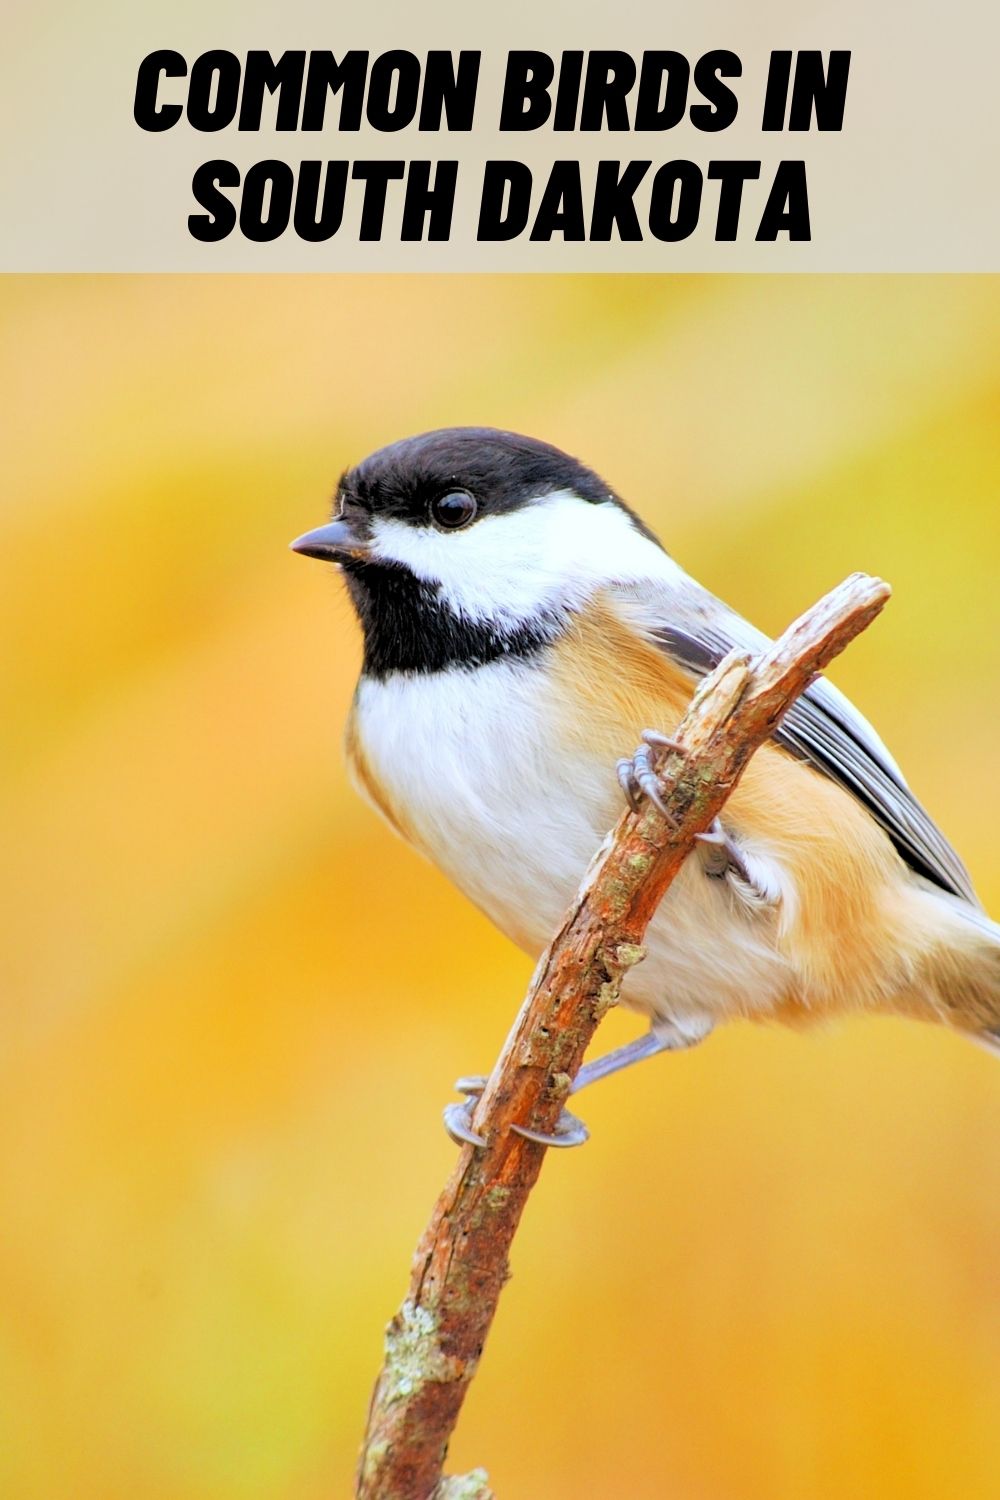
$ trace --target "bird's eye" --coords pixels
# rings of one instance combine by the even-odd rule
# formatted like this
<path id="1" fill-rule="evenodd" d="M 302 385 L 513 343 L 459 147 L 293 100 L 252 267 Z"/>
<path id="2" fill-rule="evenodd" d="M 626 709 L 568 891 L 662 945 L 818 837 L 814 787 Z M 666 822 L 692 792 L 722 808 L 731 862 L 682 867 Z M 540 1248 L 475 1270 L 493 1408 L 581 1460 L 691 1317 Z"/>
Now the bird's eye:
<path id="1" fill-rule="evenodd" d="M 465 491 L 451 491 L 437 497 L 429 504 L 430 516 L 434 523 L 443 529 L 450 530 L 458 529 L 470 523 L 476 516 L 478 509 L 477 503 L 473 496 Z"/>

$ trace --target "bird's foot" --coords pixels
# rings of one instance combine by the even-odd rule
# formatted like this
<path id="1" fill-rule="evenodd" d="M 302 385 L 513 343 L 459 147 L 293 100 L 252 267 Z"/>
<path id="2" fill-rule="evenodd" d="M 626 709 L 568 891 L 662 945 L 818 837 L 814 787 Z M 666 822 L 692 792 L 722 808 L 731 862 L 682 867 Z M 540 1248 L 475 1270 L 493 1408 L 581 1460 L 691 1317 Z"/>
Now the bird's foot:
<path id="1" fill-rule="evenodd" d="M 780 898 L 780 891 L 769 875 L 765 864 L 740 848 L 734 837 L 726 832 L 720 820 L 716 818 L 710 830 L 694 835 L 701 849 L 705 873 L 710 878 L 727 880 L 735 894 L 747 905 L 774 905 Z"/>
<path id="2" fill-rule="evenodd" d="M 457 1145 L 468 1144 L 479 1149 L 485 1148 L 487 1144 L 486 1138 L 473 1131 L 471 1123 L 475 1104 L 487 1081 L 484 1074 L 458 1078 L 454 1086 L 455 1091 L 465 1096 L 463 1103 L 452 1103 L 446 1106 L 443 1112 L 445 1131 Z"/>
<path id="3" fill-rule="evenodd" d="M 705 873 L 711 878 L 722 879 L 732 870 L 743 874 L 743 867 L 739 852 L 734 842 L 725 831 L 719 818 L 716 818 L 709 829 L 694 835 L 695 842 L 700 846 Z"/>
<path id="4" fill-rule="evenodd" d="M 487 1080 L 485 1076 L 473 1075 L 457 1079 L 455 1090 L 465 1096 L 464 1102 L 447 1105 L 443 1113 L 446 1132 L 456 1144 L 469 1144 L 478 1149 L 486 1148 L 487 1139 L 472 1129 L 472 1117 L 476 1102 L 485 1088 Z M 537 1131 L 527 1126 L 512 1124 L 511 1129 L 526 1139 L 545 1146 L 567 1148 L 584 1144 L 590 1135 L 582 1121 L 563 1109 L 553 1133 Z"/>
<path id="5" fill-rule="evenodd" d="M 689 1016 L 680 1019 L 655 1021 L 647 1033 L 582 1066 L 569 1091 L 574 1094 L 597 1081 L 662 1052 L 683 1050 L 698 1044 L 712 1031 L 712 1022 L 707 1017 Z M 450 1104 L 443 1110 L 446 1132 L 458 1144 L 468 1144 L 481 1149 L 487 1145 L 486 1139 L 472 1129 L 472 1118 L 476 1102 L 486 1087 L 487 1079 L 482 1074 L 459 1078 L 455 1085 L 456 1091 L 464 1095 L 464 1102 Z M 526 1126 L 512 1125 L 512 1130 L 527 1139 L 543 1145 L 564 1148 L 583 1144 L 590 1135 L 584 1123 L 564 1108 L 552 1134 L 540 1132 Z"/>
<path id="6" fill-rule="evenodd" d="M 654 730 L 644 730 L 641 737 L 642 743 L 632 757 L 624 757 L 617 762 L 616 770 L 620 787 L 632 811 L 640 812 L 643 795 L 654 804 L 672 827 L 676 827 L 676 821 L 668 810 L 663 797 L 662 783 L 658 774 L 656 764 L 663 751 L 672 750 L 685 754 L 684 745 L 671 737 Z"/>
<path id="7" fill-rule="evenodd" d="M 745 907 L 758 907 L 777 904 L 781 898 L 780 885 L 766 862 L 743 850 L 735 838 L 724 829 L 720 819 L 716 817 L 710 829 L 694 836 L 701 848 L 706 874 L 711 878 L 726 880 L 730 889 Z M 683 743 L 658 731 L 646 729 L 641 735 L 642 743 L 633 756 L 620 759 L 616 767 L 619 784 L 631 810 L 639 813 L 644 797 L 653 803 L 674 830 L 678 822 L 668 809 L 664 796 L 664 785 L 657 769 L 664 751 L 674 751 L 681 755 L 688 753 Z"/>

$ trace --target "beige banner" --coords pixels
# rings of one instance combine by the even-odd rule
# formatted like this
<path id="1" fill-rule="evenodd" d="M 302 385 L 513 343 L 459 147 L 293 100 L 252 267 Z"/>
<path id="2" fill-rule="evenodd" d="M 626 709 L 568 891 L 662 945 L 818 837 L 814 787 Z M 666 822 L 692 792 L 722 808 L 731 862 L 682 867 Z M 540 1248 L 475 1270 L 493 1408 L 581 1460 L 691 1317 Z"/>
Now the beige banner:
<path id="1" fill-rule="evenodd" d="M 416 7 L 384 3 L 338 9 L 309 0 L 267 6 L 229 3 L 126 6 L 102 0 L 87 8 L 63 4 L 18 7 L 5 23 L 0 160 L 4 206 L 0 269 L 7 271 L 413 271 L 1000 271 L 1000 205 L 996 188 L 1000 122 L 994 71 L 1000 37 L 1000 8 L 983 0 L 954 0 L 948 7 L 853 0 L 814 5 L 768 0 L 751 7 L 733 0 L 671 8 L 628 0 L 612 5 L 513 2 L 487 8 L 446 0 Z M 371 57 L 400 48 L 422 59 L 437 48 L 482 50 L 472 131 L 375 130 L 339 131 L 335 98 L 322 131 L 276 130 L 274 100 L 266 95 L 260 131 L 198 130 L 183 115 L 174 127 L 154 134 L 133 119 L 138 64 L 154 49 L 173 49 L 190 66 L 209 49 L 225 49 L 244 59 L 248 50 L 367 51 Z M 741 77 L 728 80 L 740 106 L 733 124 L 715 133 L 695 128 L 687 113 L 672 129 L 575 132 L 498 130 L 507 53 L 521 47 L 551 53 L 614 48 L 640 59 L 644 51 L 670 49 L 692 63 L 712 49 L 728 49 L 741 59 Z M 195 171 L 214 158 L 234 164 L 241 184 L 226 194 L 238 214 L 247 171 L 268 158 L 287 163 L 299 188 L 301 161 L 456 161 L 459 168 L 449 241 L 400 241 L 405 182 L 389 181 L 381 241 L 359 240 L 364 184 L 347 173 L 343 222 L 332 237 L 314 244 L 289 227 L 271 241 L 253 242 L 236 226 L 215 243 L 201 243 L 189 232 L 188 215 L 203 212 L 191 191 Z M 643 237 L 640 241 L 531 239 L 554 161 L 578 160 L 584 220 L 590 229 L 599 162 L 651 162 L 634 199 Z M 850 50 L 850 73 L 841 131 L 761 131 L 769 59 L 774 50 Z M 531 170 L 531 192 L 524 231 L 508 241 L 476 241 L 486 162 L 513 159 Z M 679 159 L 703 182 L 691 233 L 674 241 L 657 238 L 649 226 L 656 170 Z M 805 162 L 810 239 L 756 239 L 780 162 Z M 720 186 L 709 165 L 742 160 L 761 163 L 759 179 L 745 182 L 734 240 L 716 239 Z M 191 77 L 162 79 L 157 101 L 186 105 Z M 687 104 L 704 101 L 691 82 Z"/>

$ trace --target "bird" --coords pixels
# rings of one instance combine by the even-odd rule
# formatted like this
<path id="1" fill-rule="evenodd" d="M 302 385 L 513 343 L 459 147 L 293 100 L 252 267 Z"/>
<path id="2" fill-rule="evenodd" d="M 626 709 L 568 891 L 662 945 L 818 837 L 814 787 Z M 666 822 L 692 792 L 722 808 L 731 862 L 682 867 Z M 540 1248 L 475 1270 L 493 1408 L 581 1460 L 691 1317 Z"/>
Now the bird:
<path id="1" fill-rule="evenodd" d="M 758 653 L 769 639 L 686 572 L 632 507 L 587 465 L 544 441 L 489 427 L 453 427 L 396 440 L 346 470 L 337 486 L 332 520 L 293 541 L 293 551 L 338 565 L 362 630 L 363 662 L 345 730 L 345 754 L 354 785 L 400 836 L 431 861 L 511 940 L 535 959 L 543 951 L 623 803 L 661 800 L 655 760 L 703 677 L 733 649 Z M 712 828 L 696 843 L 647 928 L 644 959 L 625 979 L 621 1001 L 648 1018 L 648 1032 L 581 1067 L 571 1092 L 647 1057 L 696 1045 L 725 1021 L 777 1022 L 796 1027 L 846 1012 L 888 1014 L 937 1023 L 1000 1053 L 1000 928 L 985 914 L 963 863 L 914 796 L 877 732 L 826 676 L 810 683 L 748 765 Z M 455 1085 L 465 1100 L 444 1111 L 453 1138 L 482 1146 L 470 1115 L 485 1080 L 471 1076 Z M 521 1132 L 548 1145 L 580 1145 L 587 1127 L 566 1110 L 552 1133 Z"/>

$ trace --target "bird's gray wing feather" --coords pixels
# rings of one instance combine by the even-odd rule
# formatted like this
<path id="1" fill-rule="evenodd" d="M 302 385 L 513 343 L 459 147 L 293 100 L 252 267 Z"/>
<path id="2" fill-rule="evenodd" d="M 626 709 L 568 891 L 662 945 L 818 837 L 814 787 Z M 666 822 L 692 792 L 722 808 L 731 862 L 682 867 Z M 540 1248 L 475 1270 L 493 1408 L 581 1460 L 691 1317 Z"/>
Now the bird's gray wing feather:
<path id="1" fill-rule="evenodd" d="M 773 738 L 787 750 L 837 782 L 861 801 L 890 837 L 898 852 L 915 872 L 947 891 L 979 907 L 968 871 L 910 790 L 896 764 L 874 729 L 835 686 L 820 676 L 802 693 L 785 716 Z M 760 651 L 769 639 L 682 573 L 676 585 L 668 588 L 661 584 L 624 587 L 618 594 L 625 615 L 678 664 L 700 678 L 732 649 Z"/>

